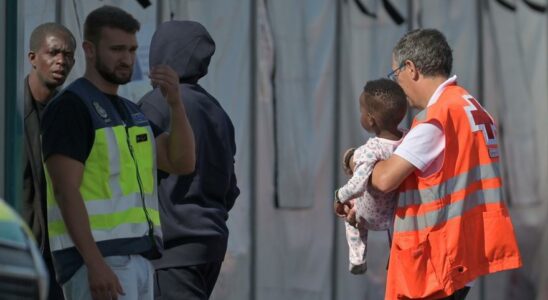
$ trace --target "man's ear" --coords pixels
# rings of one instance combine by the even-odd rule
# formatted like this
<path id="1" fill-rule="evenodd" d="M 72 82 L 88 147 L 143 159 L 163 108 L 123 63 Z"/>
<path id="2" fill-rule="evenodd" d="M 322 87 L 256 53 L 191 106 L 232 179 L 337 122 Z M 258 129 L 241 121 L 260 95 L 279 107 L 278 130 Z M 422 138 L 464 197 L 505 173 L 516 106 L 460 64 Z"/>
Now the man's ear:
<path id="1" fill-rule="evenodd" d="M 36 58 L 36 53 L 33 51 L 29 51 L 27 55 L 30 65 L 31 63 L 32 68 L 35 68 L 36 67 L 34 63 L 34 61 Z"/>
<path id="2" fill-rule="evenodd" d="M 95 57 L 95 53 L 96 49 L 94 44 L 92 42 L 84 40 L 82 44 L 82 47 L 84 51 L 86 59 L 87 58 L 91 58 Z"/>
<path id="3" fill-rule="evenodd" d="M 415 64 L 410 60 L 406 60 L 405 62 L 406 66 L 409 70 L 410 73 L 411 71 L 411 78 L 415 81 L 419 79 L 420 73 Z"/>

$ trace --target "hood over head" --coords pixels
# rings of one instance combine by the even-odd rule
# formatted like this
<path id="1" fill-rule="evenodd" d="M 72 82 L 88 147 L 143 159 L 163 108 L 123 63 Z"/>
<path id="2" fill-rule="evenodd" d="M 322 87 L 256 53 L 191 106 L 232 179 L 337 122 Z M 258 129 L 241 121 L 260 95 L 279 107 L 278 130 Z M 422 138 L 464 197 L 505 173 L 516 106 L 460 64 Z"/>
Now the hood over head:
<path id="1" fill-rule="evenodd" d="M 210 61 L 215 51 L 215 43 L 204 26 L 197 22 L 191 21 L 168 21 L 161 24 L 155 32 L 152 38 L 149 55 L 149 66 L 151 67 L 162 64 L 168 65 L 176 71 L 179 77 L 180 83 L 195 83 L 201 78 L 207 74 Z"/>

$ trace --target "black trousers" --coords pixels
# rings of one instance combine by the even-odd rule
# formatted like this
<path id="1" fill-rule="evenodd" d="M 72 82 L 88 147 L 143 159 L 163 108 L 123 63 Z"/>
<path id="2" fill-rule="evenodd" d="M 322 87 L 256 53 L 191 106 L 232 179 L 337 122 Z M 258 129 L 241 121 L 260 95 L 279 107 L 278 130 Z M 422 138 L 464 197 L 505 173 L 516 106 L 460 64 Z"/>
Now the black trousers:
<path id="1" fill-rule="evenodd" d="M 217 280 L 221 267 L 222 262 L 209 263 L 191 266 L 163 269 L 156 270 L 155 277 L 155 299 L 170 300 L 180 299 L 191 300 L 205 300 L 209 299 Z"/>
<path id="2" fill-rule="evenodd" d="M 53 264 L 51 259 L 51 255 L 47 254 L 49 255 L 43 255 L 44 261 L 46 265 L 49 275 L 49 281 L 48 300 L 63 300 L 64 298 L 63 292 L 61 287 L 56 280 Z"/>
<path id="3" fill-rule="evenodd" d="M 467 286 L 463 288 L 456 291 L 456 292 L 449 296 L 441 299 L 444 300 L 464 300 L 466 297 L 470 289 L 471 288 Z"/>

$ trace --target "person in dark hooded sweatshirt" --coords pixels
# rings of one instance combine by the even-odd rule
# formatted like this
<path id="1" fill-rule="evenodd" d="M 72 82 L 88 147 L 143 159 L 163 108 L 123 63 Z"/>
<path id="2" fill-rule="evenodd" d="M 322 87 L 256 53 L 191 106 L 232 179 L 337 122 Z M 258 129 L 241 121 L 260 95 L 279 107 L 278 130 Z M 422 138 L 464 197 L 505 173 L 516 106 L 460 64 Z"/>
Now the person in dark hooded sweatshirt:
<path id="1" fill-rule="evenodd" d="M 207 74 L 209 63 L 215 51 L 215 43 L 207 31 L 201 24 L 191 21 L 168 21 L 159 26 L 152 38 L 149 57 L 150 67 L 162 64 L 168 65 L 178 73 L 180 83 L 181 99 L 186 109 L 189 121 L 194 133 L 196 149 L 196 169 L 191 175 L 174 175 L 160 174 L 161 180 L 159 184 L 160 215 L 164 240 L 163 258 L 153 261 L 157 280 L 155 295 L 163 299 L 208 299 L 215 285 L 226 251 L 229 232 L 226 223 L 228 214 L 240 192 L 238 188 L 234 171 L 234 158 L 236 150 L 233 124 L 219 102 L 202 87 L 198 84 L 198 80 Z M 154 89 L 143 97 L 139 103 L 142 110 L 149 119 L 163 129 L 168 129 L 170 122 L 169 110 L 158 89 Z"/>

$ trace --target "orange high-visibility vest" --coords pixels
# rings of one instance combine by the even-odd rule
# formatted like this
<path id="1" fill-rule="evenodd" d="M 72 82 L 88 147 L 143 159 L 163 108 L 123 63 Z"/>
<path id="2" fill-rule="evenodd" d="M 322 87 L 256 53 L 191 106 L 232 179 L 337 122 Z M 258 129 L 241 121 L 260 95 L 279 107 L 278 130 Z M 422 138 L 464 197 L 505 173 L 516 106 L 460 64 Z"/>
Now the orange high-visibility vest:
<path id="1" fill-rule="evenodd" d="M 393 242 L 391 249 L 386 291 L 386 299 L 437 299 L 449 296 L 480 275 L 521 267 L 521 260 L 512 224 L 503 197 L 498 147 L 493 119 L 467 91 L 454 84 L 445 88 L 438 101 L 418 114 L 413 121 L 412 127 L 424 122 L 439 123 L 445 135 L 444 161 L 439 171 L 426 177 L 421 177 L 418 171 L 408 177 L 400 187 L 395 219 Z"/>

